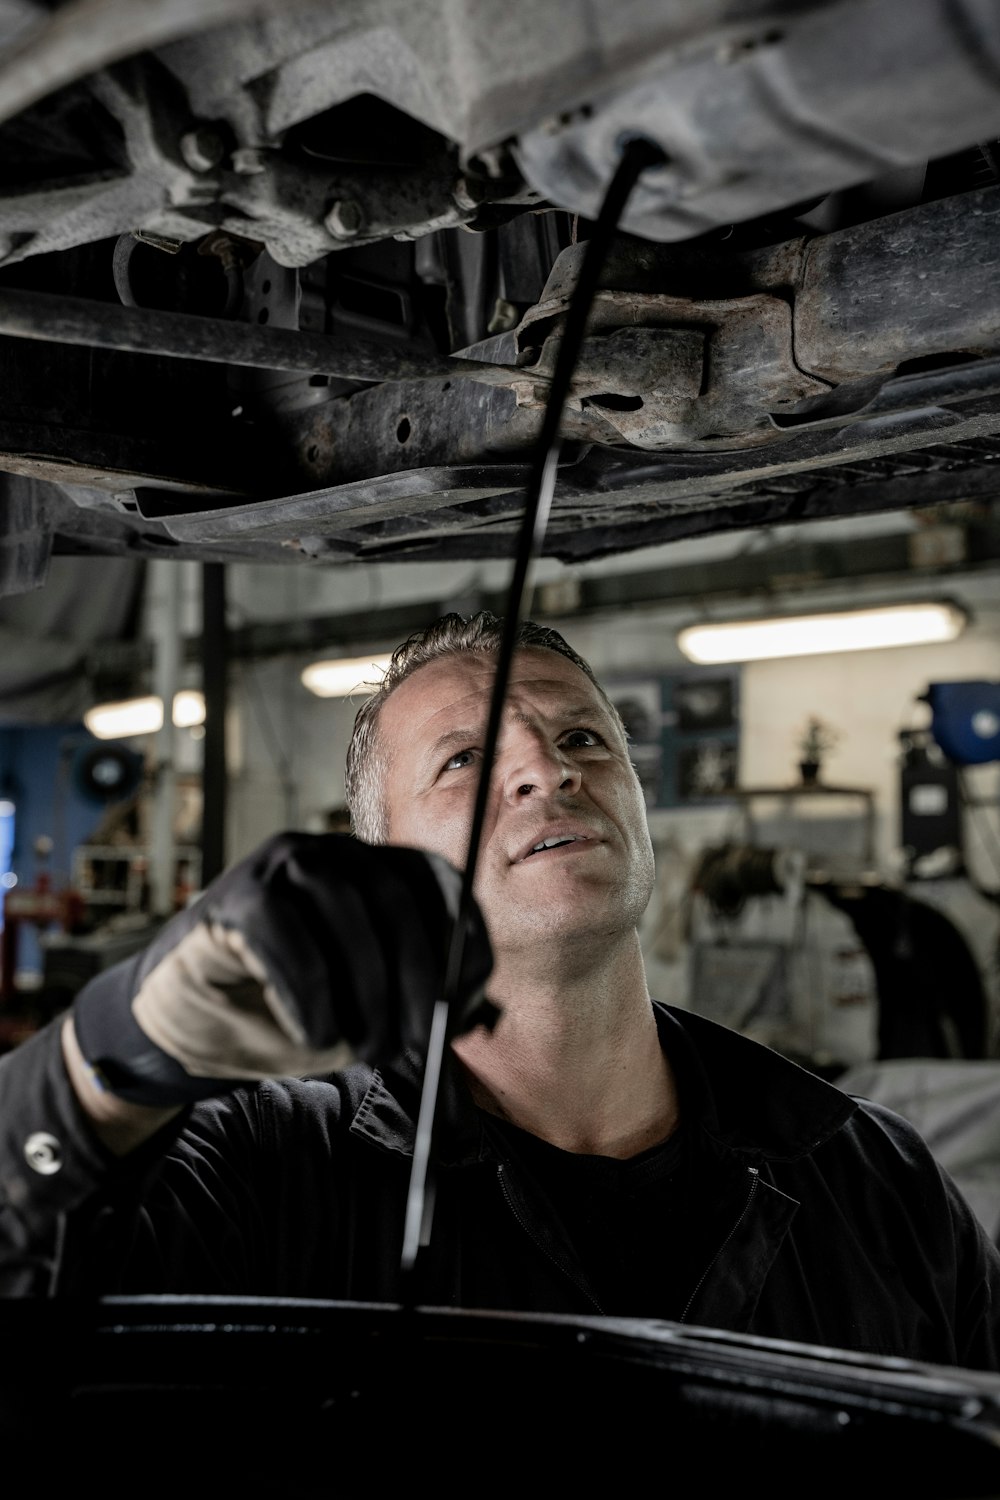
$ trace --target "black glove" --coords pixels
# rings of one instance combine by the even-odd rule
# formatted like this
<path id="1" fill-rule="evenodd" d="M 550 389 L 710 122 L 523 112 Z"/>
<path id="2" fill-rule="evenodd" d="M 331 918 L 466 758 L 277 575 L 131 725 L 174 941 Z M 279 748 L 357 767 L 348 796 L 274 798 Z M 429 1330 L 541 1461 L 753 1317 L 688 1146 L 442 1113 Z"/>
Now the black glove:
<path id="1" fill-rule="evenodd" d="M 217 1094 L 252 1079 L 332 1072 L 357 1058 L 379 1065 L 413 1049 L 425 1055 L 434 1003 L 442 997 L 447 958 L 459 907 L 461 876 L 444 858 L 410 848 L 366 845 L 346 835 L 277 834 L 211 884 L 192 906 L 169 921 L 147 949 L 90 980 L 74 1001 L 73 1018 L 79 1046 L 99 1085 L 133 1102 L 167 1106 Z M 481 914 L 473 905 L 462 947 L 461 978 L 449 1018 L 451 1035 L 495 1022 L 499 1013 L 482 993 L 493 959 Z"/>

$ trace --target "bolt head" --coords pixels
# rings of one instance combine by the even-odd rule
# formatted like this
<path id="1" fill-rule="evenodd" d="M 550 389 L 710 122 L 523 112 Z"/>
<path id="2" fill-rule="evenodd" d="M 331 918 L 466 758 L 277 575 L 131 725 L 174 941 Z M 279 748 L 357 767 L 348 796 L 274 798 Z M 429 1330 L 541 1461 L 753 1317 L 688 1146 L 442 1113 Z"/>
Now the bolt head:
<path id="1" fill-rule="evenodd" d="M 454 185 L 452 191 L 453 201 L 460 210 L 467 212 L 477 209 L 481 200 L 476 196 L 468 179 L 461 176 Z"/>
<path id="2" fill-rule="evenodd" d="M 181 137 L 179 145 L 182 158 L 187 166 L 196 172 L 202 173 L 210 171 L 221 163 L 225 153 L 225 144 L 218 132 L 209 127 L 202 126 L 187 132 Z"/>
<path id="3" fill-rule="evenodd" d="M 348 239 L 356 237 L 360 232 L 364 223 L 364 213 L 360 204 L 353 200 L 345 199 L 334 202 L 324 219 L 324 227 L 334 237 L 340 239 Z"/>
<path id="4" fill-rule="evenodd" d="M 512 331 L 520 321 L 521 314 L 516 305 L 503 298 L 497 298 L 486 331 L 491 335 L 497 335 L 504 332 Z"/>
<path id="5" fill-rule="evenodd" d="M 265 151 L 258 147 L 239 147 L 232 153 L 231 164 L 234 171 L 241 175 L 252 175 L 263 173 L 266 169 Z"/>

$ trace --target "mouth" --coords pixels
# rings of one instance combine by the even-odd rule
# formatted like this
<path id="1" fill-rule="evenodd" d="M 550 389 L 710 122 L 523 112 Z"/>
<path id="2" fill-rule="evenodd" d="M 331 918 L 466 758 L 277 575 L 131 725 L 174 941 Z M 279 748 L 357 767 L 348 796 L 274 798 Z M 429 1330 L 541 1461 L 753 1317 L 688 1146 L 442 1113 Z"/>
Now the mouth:
<path id="1" fill-rule="evenodd" d="M 592 841 L 589 835 L 566 833 L 548 836 L 538 841 L 524 851 L 520 857 L 521 862 L 546 854 L 550 851 L 578 844 L 585 844 Z"/>

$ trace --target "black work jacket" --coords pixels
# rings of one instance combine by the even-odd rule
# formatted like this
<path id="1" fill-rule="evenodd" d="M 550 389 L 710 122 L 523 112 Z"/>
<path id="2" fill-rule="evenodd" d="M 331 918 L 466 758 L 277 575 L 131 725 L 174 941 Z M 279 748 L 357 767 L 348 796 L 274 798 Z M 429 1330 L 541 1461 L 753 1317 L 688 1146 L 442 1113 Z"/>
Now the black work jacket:
<path id="1" fill-rule="evenodd" d="M 53 1033 L 23 1043 L 18 1069 L 0 1064 L 0 1287 L 6 1294 L 102 1292 L 317 1298 L 383 1303 L 401 1298 L 400 1260 L 419 1093 L 415 1072 L 386 1076 L 361 1064 L 326 1078 L 267 1082 L 198 1104 L 182 1122 L 121 1163 L 95 1143 L 66 1083 Z M 883 1107 L 851 1097 L 767 1048 L 693 1013 L 656 1005 L 661 1041 L 678 1076 L 684 1127 L 713 1183 L 719 1230 L 684 1297 L 683 1323 L 970 1368 L 1000 1368 L 1000 1253 L 910 1124 Z M 433 1233 L 420 1267 L 424 1305 L 577 1314 L 603 1313 L 555 1209 L 506 1143 L 487 1128 L 456 1073 L 445 1072 L 436 1137 Z M 52 1160 L 41 1173 L 26 1160 L 25 1141 L 40 1134 L 49 1138 Z"/>

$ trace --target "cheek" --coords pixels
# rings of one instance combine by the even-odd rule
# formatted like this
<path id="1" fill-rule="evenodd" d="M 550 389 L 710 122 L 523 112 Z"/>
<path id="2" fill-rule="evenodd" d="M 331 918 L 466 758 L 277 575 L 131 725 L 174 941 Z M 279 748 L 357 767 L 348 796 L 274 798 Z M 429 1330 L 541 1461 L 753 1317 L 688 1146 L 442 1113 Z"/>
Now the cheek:
<path id="1" fill-rule="evenodd" d="M 396 809 L 396 815 L 390 817 L 390 842 L 421 848 L 442 855 L 459 868 L 463 866 L 467 852 L 471 811 L 464 803 L 453 802 L 449 799 L 432 799 L 427 802 L 418 801 Z"/>
<path id="2" fill-rule="evenodd" d="M 469 832 L 472 813 L 463 807 L 462 809 L 448 809 L 432 825 L 432 835 L 436 841 L 433 847 L 459 868 L 464 868 L 468 851 Z"/>
<path id="3" fill-rule="evenodd" d="M 468 860 L 477 788 L 472 787 L 446 800 L 446 804 L 438 809 L 435 824 L 435 831 L 438 841 L 434 847 L 460 869 L 464 870 Z M 492 879 L 498 867 L 505 868 L 508 863 L 503 837 L 495 838 L 499 821 L 500 800 L 495 788 L 491 788 L 477 845 L 475 864 L 477 875 L 481 870 L 485 879 Z"/>
<path id="4" fill-rule="evenodd" d="M 601 790 L 597 792 L 597 782 L 593 783 L 596 794 L 604 798 L 606 806 L 631 827 L 641 824 L 647 827 L 647 811 L 641 784 L 631 767 L 616 766 L 601 778 Z"/>
<path id="5" fill-rule="evenodd" d="M 618 803 L 619 815 L 623 824 L 630 832 L 638 849 L 647 849 L 652 858 L 652 843 L 645 800 L 641 787 L 637 780 L 632 784 L 621 788 Z"/>

